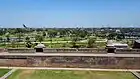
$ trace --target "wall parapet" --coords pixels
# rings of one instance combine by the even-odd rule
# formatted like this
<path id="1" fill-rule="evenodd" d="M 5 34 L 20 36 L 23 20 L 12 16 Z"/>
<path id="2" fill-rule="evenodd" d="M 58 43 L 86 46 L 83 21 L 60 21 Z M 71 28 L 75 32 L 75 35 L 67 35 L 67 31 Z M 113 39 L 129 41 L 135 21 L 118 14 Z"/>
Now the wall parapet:
<path id="1" fill-rule="evenodd" d="M 107 50 L 105 49 L 91 48 L 77 48 L 79 49 L 75 48 L 44 48 L 43 51 L 44 49 L 43 53 L 76 53 L 74 52 L 79 53 L 88 53 L 99 54 L 103 54 L 107 53 Z M 10 48 L 12 49 L 7 49 L 7 52 L 12 53 L 34 53 L 37 51 L 35 49 L 31 48 L 19 48 L 21 49 L 17 48 L 19 49 L 15 48 Z M 116 52 L 114 53 L 119 54 L 140 54 L 140 49 L 116 49 Z M 4 51 L 2 50 L 0 50 L 0 51 Z"/>

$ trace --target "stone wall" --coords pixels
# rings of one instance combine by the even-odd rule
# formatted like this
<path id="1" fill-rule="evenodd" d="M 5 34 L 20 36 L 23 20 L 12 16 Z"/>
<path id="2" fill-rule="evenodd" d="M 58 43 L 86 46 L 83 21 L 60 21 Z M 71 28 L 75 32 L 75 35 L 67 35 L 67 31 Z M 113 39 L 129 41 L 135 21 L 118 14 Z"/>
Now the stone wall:
<path id="1" fill-rule="evenodd" d="M 5 52 L 6 52 L 6 50 L 2 48 L 0 48 L 0 53 Z"/>
<path id="2" fill-rule="evenodd" d="M 99 54 L 103 54 L 107 53 L 106 49 L 102 49 L 92 48 L 78 48 L 80 49 L 72 48 L 44 48 L 44 52 L 42 53 L 92 53 L 97 54 L 95 53 Z M 27 48 L 19 49 L 11 48 L 13 49 L 7 49 L 7 52 L 12 53 L 35 53 L 36 50 L 32 48 L 28 49 Z M 140 54 L 140 49 L 117 49 L 116 52 L 116 54 Z"/>
<path id="3" fill-rule="evenodd" d="M 28 67 L 62 67 L 66 68 L 64 67 L 71 68 L 100 68 L 111 69 L 109 68 L 118 69 L 140 69 L 140 57 L 115 57 L 99 56 L 0 56 L 0 66 L 11 66 L 9 67 L 13 66 Z"/>
<path id="4" fill-rule="evenodd" d="M 116 52 L 118 54 L 140 54 L 140 49 L 117 49 Z"/>
<path id="5" fill-rule="evenodd" d="M 7 52 L 12 53 L 34 53 L 35 51 L 35 49 L 31 48 L 17 48 L 19 49 L 15 48 L 10 48 L 12 49 L 7 49 Z"/>
<path id="6" fill-rule="evenodd" d="M 54 48 L 56 49 L 52 48 L 44 48 L 43 50 L 45 51 L 42 53 L 106 53 L 106 50 L 105 49 L 101 49 L 87 48 L 82 48 L 78 49 L 74 48 Z M 29 49 L 25 48 L 26 49 L 22 48 L 23 49 L 19 48 L 21 49 L 12 48 L 11 49 L 7 49 L 7 52 L 12 53 L 35 53 L 36 51 L 36 50 L 32 48 L 27 48 Z"/>

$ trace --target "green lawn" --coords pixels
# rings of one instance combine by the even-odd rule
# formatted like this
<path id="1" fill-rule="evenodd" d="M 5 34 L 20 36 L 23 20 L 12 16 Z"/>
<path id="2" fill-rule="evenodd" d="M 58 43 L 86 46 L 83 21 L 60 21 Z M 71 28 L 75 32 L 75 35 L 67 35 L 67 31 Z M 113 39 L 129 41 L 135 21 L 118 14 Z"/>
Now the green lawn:
<path id="1" fill-rule="evenodd" d="M 69 37 L 60 37 L 62 38 L 57 37 L 56 38 L 52 38 L 52 40 L 53 41 L 63 41 L 66 40 L 64 41 L 71 40 L 71 38 Z M 45 41 L 50 41 L 51 39 L 51 38 L 46 38 Z"/>
<path id="2" fill-rule="evenodd" d="M 9 69 L 0 69 L 0 77 L 1 77 L 9 71 Z"/>
<path id="3" fill-rule="evenodd" d="M 107 72 L 91 71 L 66 71 L 60 70 L 62 71 L 52 70 L 18 70 L 12 74 L 8 79 L 136 79 L 131 73 L 127 72 Z"/>

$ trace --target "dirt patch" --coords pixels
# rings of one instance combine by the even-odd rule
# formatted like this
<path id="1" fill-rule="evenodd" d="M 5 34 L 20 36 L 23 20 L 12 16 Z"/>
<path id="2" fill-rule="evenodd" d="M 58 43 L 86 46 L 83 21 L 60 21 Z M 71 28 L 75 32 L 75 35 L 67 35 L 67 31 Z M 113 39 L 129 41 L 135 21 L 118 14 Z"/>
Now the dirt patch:
<path id="1" fill-rule="evenodd" d="M 33 74 L 35 70 L 22 70 L 22 71 L 19 75 L 19 76 L 21 79 L 25 79 L 32 75 L 32 72 Z"/>

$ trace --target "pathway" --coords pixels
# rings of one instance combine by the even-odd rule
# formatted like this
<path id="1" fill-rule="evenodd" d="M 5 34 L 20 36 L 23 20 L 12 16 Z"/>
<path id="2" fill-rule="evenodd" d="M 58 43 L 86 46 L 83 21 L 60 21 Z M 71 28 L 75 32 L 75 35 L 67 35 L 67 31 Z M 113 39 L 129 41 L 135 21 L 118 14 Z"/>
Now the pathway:
<path id="1" fill-rule="evenodd" d="M 135 71 L 131 71 L 131 73 L 139 79 L 140 79 L 140 74 L 139 73 Z"/>
<path id="2" fill-rule="evenodd" d="M 13 69 L 0 78 L 1 79 L 7 79 L 12 73 L 16 71 L 16 69 Z"/>

